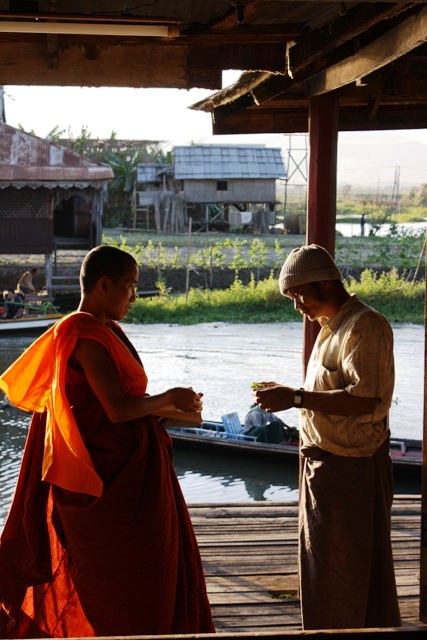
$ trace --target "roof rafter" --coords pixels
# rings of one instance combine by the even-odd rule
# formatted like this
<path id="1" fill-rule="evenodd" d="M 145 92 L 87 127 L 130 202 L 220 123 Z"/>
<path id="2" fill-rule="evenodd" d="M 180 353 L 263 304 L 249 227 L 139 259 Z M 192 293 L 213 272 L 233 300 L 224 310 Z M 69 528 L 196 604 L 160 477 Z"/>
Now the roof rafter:
<path id="1" fill-rule="evenodd" d="M 339 50 L 359 36 L 379 24 L 385 24 L 403 12 L 407 13 L 414 10 L 419 10 L 421 4 L 415 3 L 391 5 L 387 3 L 374 3 L 361 7 L 357 6 L 342 16 L 333 24 L 333 38 L 330 33 L 308 31 L 287 50 L 287 64 L 288 68 L 281 73 L 268 73 L 267 70 L 248 72 L 242 76 L 242 82 L 237 84 L 233 87 L 218 92 L 209 98 L 192 106 L 196 110 L 209 110 L 231 103 L 245 95 L 251 95 L 249 103 L 253 100 L 259 105 L 280 95 L 289 89 L 293 89 L 301 82 L 308 80 L 319 70 L 319 64 L 323 65 L 322 70 L 335 63 L 339 55 Z M 343 51 L 341 55 L 348 53 Z"/>
<path id="2" fill-rule="evenodd" d="M 427 42 L 427 7 L 422 9 L 418 15 L 409 17 L 401 24 L 361 49 L 354 55 L 322 71 L 314 77 L 310 79 L 306 85 L 309 95 L 315 96 L 332 91 L 351 83 L 360 81 L 365 77 L 395 61 L 414 49 Z"/>

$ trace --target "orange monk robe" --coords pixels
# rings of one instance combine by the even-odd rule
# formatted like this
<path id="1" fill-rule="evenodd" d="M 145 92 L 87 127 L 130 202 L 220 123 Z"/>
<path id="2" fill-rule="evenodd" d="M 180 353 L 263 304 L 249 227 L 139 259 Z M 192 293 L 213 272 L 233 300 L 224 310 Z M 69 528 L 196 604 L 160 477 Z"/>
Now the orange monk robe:
<path id="1" fill-rule="evenodd" d="M 14 501 L 0 543 L 0 600 L 18 624 L 10 637 L 35 637 L 34 623 L 38 634 L 53 637 L 100 635 L 123 635 L 208 632 L 213 630 L 199 553 L 186 506 L 173 467 L 170 452 L 170 440 L 154 416 L 117 425 L 111 423 L 82 373 L 68 366 L 68 360 L 79 338 L 94 339 L 105 347 L 115 364 L 123 390 L 128 395 L 143 395 L 146 391 L 146 375 L 135 351 L 119 327 L 113 322 L 110 329 L 89 314 L 77 312 L 66 317 L 39 338 L 0 378 L 0 386 L 16 406 L 36 411 L 32 421 Z M 35 558 L 33 563 L 22 562 L 22 557 Z M 50 484 L 49 508 L 44 509 Z"/>
<path id="2" fill-rule="evenodd" d="M 66 393 L 65 382 L 69 358 L 79 338 L 94 339 L 106 348 L 113 360 L 118 372 L 123 391 L 126 395 L 135 396 L 145 395 L 147 380 L 144 368 L 136 359 L 132 357 L 128 348 L 116 334 L 90 314 L 79 312 L 74 312 L 53 326 L 35 341 L 0 378 L 0 387 L 15 406 L 24 410 L 39 412 L 47 412 L 46 436 L 42 479 L 63 488 L 100 497 L 102 493 L 102 482 L 95 470 L 69 404 Z"/>

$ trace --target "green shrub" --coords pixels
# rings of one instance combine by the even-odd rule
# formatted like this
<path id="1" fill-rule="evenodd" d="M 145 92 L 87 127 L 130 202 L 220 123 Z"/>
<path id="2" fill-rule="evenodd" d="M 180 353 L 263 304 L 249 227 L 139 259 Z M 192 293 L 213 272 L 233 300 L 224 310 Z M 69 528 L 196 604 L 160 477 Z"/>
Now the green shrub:
<path id="1" fill-rule="evenodd" d="M 405 322 L 422 324 L 424 320 L 424 305 L 425 281 L 412 282 L 405 280 L 404 276 L 399 276 L 396 269 L 392 269 L 391 272 L 378 274 L 367 268 L 362 274 L 358 282 L 353 278 L 349 278 L 348 289 L 357 294 L 359 298 L 382 313 L 392 322 Z"/>
<path id="2" fill-rule="evenodd" d="M 249 323 L 300 321 L 302 316 L 293 309 L 292 301 L 280 294 L 276 278 L 271 275 L 268 279 L 256 282 L 254 276 L 249 284 L 244 286 L 237 277 L 229 288 L 224 290 L 194 289 L 189 290 L 187 301 L 185 294 L 171 295 L 161 295 L 155 298 L 137 300 L 126 319 L 130 322 L 147 324 L 158 323 L 192 324 L 217 321 Z M 394 270 L 379 275 L 368 269 L 362 273 L 359 281 L 351 278 L 345 283 L 349 291 L 357 294 L 359 298 L 382 313 L 392 322 L 424 323 L 424 281 L 413 283 L 407 281 Z"/>

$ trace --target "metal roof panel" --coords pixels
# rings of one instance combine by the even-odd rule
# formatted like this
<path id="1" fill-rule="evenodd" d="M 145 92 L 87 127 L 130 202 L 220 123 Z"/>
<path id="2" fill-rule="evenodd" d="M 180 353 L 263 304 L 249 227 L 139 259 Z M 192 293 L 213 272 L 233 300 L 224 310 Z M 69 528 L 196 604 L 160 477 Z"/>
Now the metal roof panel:
<path id="1" fill-rule="evenodd" d="M 45 181 L 49 180 L 58 181 L 83 181 L 110 180 L 114 178 L 114 173 L 110 167 L 102 164 L 91 162 L 84 157 L 65 148 L 48 141 L 14 128 L 0 121 L 0 181 L 20 181 L 24 180 L 35 181 Z"/>
<path id="2" fill-rule="evenodd" d="M 280 148 L 270 148 L 260 145 L 192 145 L 174 147 L 174 156 L 175 178 L 180 179 L 194 179 L 202 176 L 206 179 L 237 179 L 242 178 L 253 179 L 257 178 L 274 179 L 286 177 L 286 172 Z"/>

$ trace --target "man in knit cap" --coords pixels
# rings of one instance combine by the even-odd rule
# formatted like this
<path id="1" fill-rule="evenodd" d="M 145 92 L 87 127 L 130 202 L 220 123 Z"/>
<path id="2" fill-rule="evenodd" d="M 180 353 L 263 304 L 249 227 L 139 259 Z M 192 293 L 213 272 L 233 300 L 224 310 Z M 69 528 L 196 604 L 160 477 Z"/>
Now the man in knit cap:
<path id="1" fill-rule="evenodd" d="M 263 409 L 274 412 L 299 407 L 302 466 L 302 476 L 300 496 L 300 531 L 299 560 L 301 608 L 304 629 L 388 627 L 400 626 L 390 535 L 391 508 L 393 491 L 389 441 L 388 415 L 394 383 L 393 337 L 390 325 L 383 316 L 346 291 L 341 274 L 330 254 L 322 247 L 313 244 L 292 250 L 283 266 L 279 278 L 280 292 L 291 299 L 296 310 L 313 322 L 318 321 L 321 327 L 308 364 L 303 390 L 274 383 L 260 383 L 255 398 Z"/>

